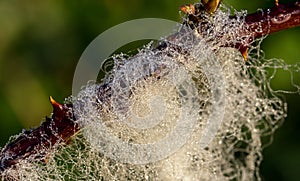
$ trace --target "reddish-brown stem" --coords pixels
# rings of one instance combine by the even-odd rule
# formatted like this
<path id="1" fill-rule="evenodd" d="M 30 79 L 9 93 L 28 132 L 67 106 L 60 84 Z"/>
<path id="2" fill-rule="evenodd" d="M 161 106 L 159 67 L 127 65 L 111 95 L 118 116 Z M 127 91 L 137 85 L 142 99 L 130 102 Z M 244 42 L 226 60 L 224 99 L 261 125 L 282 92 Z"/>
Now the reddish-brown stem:
<path id="1" fill-rule="evenodd" d="M 68 142 L 69 139 L 77 133 L 80 129 L 73 115 L 73 109 L 71 104 L 60 104 L 56 102 L 51 98 L 50 99 L 53 106 L 53 113 L 51 118 L 46 117 L 46 121 L 37 128 L 22 133 L 13 141 L 5 146 L 0 153 L 0 174 L 6 169 L 12 167 L 20 161 L 20 160 L 28 158 L 38 158 L 41 160 L 46 160 L 47 153 L 55 146 L 59 144 Z M 237 45 L 228 44 L 227 46 L 230 46 L 238 48 L 243 52 L 246 47 L 256 39 L 266 35 L 286 29 L 298 26 L 300 25 L 300 2 L 296 2 L 292 4 L 279 4 L 274 6 L 273 8 L 247 15 L 245 19 L 246 26 L 241 29 L 238 33 L 251 38 L 248 39 L 237 47 Z M 191 21 L 201 21 L 196 16 L 190 15 Z"/>
<path id="2" fill-rule="evenodd" d="M 25 131 L 18 136 L 15 140 L 5 146 L 5 148 L 1 150 L 0 155 L 0 172 L 16 164 L 20 160 L 28 158 L 38 158 L 43 161 L 46 162 L 47 153 L 49 153 L 49 150 L 55 146 L 60 143 L 67 142 L 75 133 L 79 131 L 79 125 L 74 121 L 75 119 L 73 115 L 72 104 L 60 104 L 50 97 L 50 101 L 53 107 L 53 113 L 51 118 L 46 117 L 46 121 L 41 124 L 38 128 L 31 130 Z"/>
<path id="3" fill-rule="evenodd" d="M 234 45 L 229 44 L 229 46 L 233 46 L 238 49 L 242 54 L 246 61 L 247 59 L 247 54 L 248 46 L 255 40 L 259 38 L 267 35 L 273 33 L 283 30 L 295 27 L 300 25 L 300 2 L 298 1 L 292 4 L 280 4 L 276 3 L 275 6 L 270 9 L 265 10 L 256 12 L 257 13 L 250 14 L 245 17 L 245 22 L 246 26 L 241 30 L 239 32 L 240 36 L 244 37 L 248 37 L 248 38 Z M 236 17 L 231 17 L 234 18 Z"/>
<path id="4" fill-rule="evenodd" d="M 279 4 L 270 9 L 269 9 L 251 14 L 250 14 L 245 17 L 245 21 L 248 26 L 248 32 L 246 33 L 251 33 L 253 39 L 259 38 L 266 35 L 286 29 L 292 28 L 300 25 L 300 2 L 298 1 L 292 4 Z"/>

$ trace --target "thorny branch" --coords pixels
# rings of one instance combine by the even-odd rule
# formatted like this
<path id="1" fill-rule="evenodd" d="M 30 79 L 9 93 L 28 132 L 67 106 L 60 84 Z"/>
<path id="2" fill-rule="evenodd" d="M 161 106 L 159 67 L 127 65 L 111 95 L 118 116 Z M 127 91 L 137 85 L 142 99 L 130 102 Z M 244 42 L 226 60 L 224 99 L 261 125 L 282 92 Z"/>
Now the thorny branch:
<path id="1" fill-rule="evenodd" d="M 218 39 L 218 46 L 229 47 L 233 47 L 238 49 L 242 54 L 245 59 L 247 59 L 247 50 L 249 45 L 255 40 L 259 38 L 267 35 L 273 33 L 286 29 L 292 28 L 300 25 L 300 1 L 290 4 L 280 4 L 276 1 L 275 5 L 273 8 L 256 12 L 256 13 L 246 15 L 244 18 L 245 25 L 241 29 L 237 30 L 235 35 L 229 39 L 223 34 L 217 35 L 214 38 Z M 200 34 L 205 34 L 205 31 L 210 24 L 207 24 L 207 15 L 202 11 L 207 11 L 201 4 L 197 4 L 193 5 L 189 4 L 190 5 L 184 5 L 180 7 L 180 10 L 187 14 L 188 17 L 185 23 L 192 28 L 197 28 Z M 234 39 L 239 39 L 237 38 L 242 38 L 242 40 L 236 40 L 234 44 L 232 43 Z M 236 16 L 230 16 L 231 19 L 236 19 Z M 212 11 L 208 10 L 208 13 Z M 225 40 L 222 43 L 222 39 Z M 226 42 L 231 42 L 229 44 Z"/>
<path id="2" fill-rule="evenodd" d="M 0 153 L 0 174 L 6 169 L 13 167 L 21 160 L 24 160 L 30 157 L 31 159 L 37 158 L 46 162 L 47 155 L 53 147 L 66 143 L 80 130 L 80 128 L 75 119 L 73 109 L 71 104 L 60 104 L 58 103 L 50 97 L 50 101 L 53 106 L 53 112 L 51 118 L 46 117 L 46 121 L 39 126 L 39 127 L 32 130 L 25 131 L 18 136 L 15 140 L 5 146 Z M 246 58 L 247 47 L 256 39 L 266 35 L 286 29 L 292 28 L 300 25 L 300 2 L 298 1 L 291 4 L 278 4 L 277 2 L 273 8 L 247 15 L 245 18 L 245 24 L 248 25 L 240 30 L 240 34 L 251 37 L 239 44 L 220 45 L 223 46 L 237 47 Z M 201 25 L 202 19 L 197 16 L 195 11 L 203 11 L 204 7 L 196 9 L 194 5 L 186 5 L 181 7 L 181 10 L 187 14 L 189 20 Z M 237 18 L 233 16 L 229 18 Z"/>
<path id="3" fill-rule="evenodd" d="M 68 104 L 60 104 L 55 101 L 51 96 L 50 101 L 53 107 L 53 112 L 51 118 L 46 117 L 46 121 L 42 123 L 39 127 L 32 130 L 25 131 L 18 136 L 14 141 L 6 145 L 4 149 L 0 152 L 0 173 L 5 169 L 17 164 L 19 160 L 24 159 L 29 157 L 36 158 L 40 158 L 46 162 L 47 153 L 49 153 L 49 150 L 60 143 L 65 142 L 66 144 L 74 134 L 79 131 L 79 127 L 75 120 L 73 113 L 72 105 Z"/>

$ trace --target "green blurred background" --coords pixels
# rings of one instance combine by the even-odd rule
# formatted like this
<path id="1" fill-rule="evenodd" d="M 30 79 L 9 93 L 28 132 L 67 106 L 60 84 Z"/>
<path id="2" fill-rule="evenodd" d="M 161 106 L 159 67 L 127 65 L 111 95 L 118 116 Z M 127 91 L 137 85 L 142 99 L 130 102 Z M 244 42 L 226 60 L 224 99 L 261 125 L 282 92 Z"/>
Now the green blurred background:
<path id="1" fill-rule="evenodd" d="M 195 2 L 186 0 L 97 0 L 64 0 L 0 0 L 0 117 L 0 147 L 4 146 L 11 135 L 20 133 L 22 129 L 26 129 L 38 126 L 43 118 L 52 111 L 48 98 L 51 94 L 57 101 L 62 102 L 71 92 L 73 74 L 78 60 L 81 54 L 90 42 L 99 34 L 109 28 L 125 21 L 140 18 L 162 18 L 180 21 L 178 7 L 183 4 Z M 261 167 L 261 173 L 264 180 L 284 180 L 293 181 L 300 180 L 300 118 L 299 113 L 300 95 L 288 94 L 286 98 L 288 105 L 288 117 L 280 129 L 276 132 L 273 144 L 264 150 L 264 160 Z M 283 31 L 270 36 L 265 39 L 262 45 L 266 58 L 281 58 L 291 64 L 300 62 L 300 27 Z M 274 2 L 270 0 L 224 0 L 224 3 L 237 9 L 246 9 L 250 12 L 254 12 L 259 8 L 265 8 L 273 6 Z M 272 83 L 276 88 L 288 90 L 292 90 L 289 74 L 279 74 Z M 299 74 L 295 75 L 296 80 L 300 85 Z M 281 0 L 282 3 L 291 2 Z"/>

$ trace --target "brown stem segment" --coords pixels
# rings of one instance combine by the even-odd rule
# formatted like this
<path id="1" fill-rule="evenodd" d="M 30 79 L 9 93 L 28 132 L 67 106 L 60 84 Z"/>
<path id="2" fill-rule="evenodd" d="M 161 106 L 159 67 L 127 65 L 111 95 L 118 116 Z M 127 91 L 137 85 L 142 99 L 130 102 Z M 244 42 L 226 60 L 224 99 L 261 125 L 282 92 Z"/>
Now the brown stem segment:
<path id="1" fill-rule="evenodd" d="M 242 29 L 240 33 L 245 36 L 250 37 L 244 42 L 234 46 L 239 49 L 243 56 L 246 61 L 247 59 L 247 54 L 248 46 L 256 39 L 272 33 L 291 28 L 295 27 L 300 25 L 300 2 L 298 1 L 292 4 L 281 4 L 275 3 L 275 6 L 270 9 L 250 14 L 245 17 L 245 23 L 247 26 L 243 29 Z"/>
<path id="2" fill-rule="evenodd" d="M 5 148 L 1 150 L 0 155 L 0 172 L 15 165 L 21 160 L 28 158 L 38 158 L 43 161 L 46 162 L 47 153 L 49 153 L 53 147 L 58 145 L 59 143 L 68 142 L 71 137 L 77 132 L 79 131 L 79 125 L 74 121 L 75 119 L 73 115 L 72 104 L 60 104 L 55 101 L 51 96 L 50 101 L 53 107 L 53 113 L 51 118 L 46 117 L 46 121 L 41 124 L 38 128 L 31 130 L 25 131 L 18 136 L 15 140 L 5 146 Z"/>
<path id="3" fill-rule="evenodd" d="M 234 45 L 229 45 L 239 49 L 243 56 L 246 61 L 247 59 L 247 53 L 248 47 L 254 40 L 267 35 L 273 33 L 283 30 L 295 27 L 300 25 L 300 2 L 298 1 L 292 4 L 277 4 L 273 8 L 262 11 L 247 15 L 245 18 L 245 22 L 246 26 L 244 29 L 240 30 L 240 35 L 248 38 L 242 42 Z M 230 18 L 235 18 L 234 16 Z"/>
<path id="4" fill-rule="evenodd" d="M 300 25 L 300 2 L 298 1 L 292 4 L 279 4 L 270 9 L 265 10 L 261 12 L 253 13 L 255 14 L 250 14 L 245 17 L 245 21 L 248 26 L 248 30 L 251 34 L 253 38 L 254 39 L 259 38 L 266 35 L 283 30 L 295 27 Z"/>
<path id="5" fill-rule="evenodd" d="M 229 47 L 233 47 L 239 49 L 246 61 L 247 57 L 247 50 L 249 45 L 255 40 L 266 35 L 286 29 L 292 28 L 300 25 L 300 2 L 298 1 L 291 4 L 281 4 L 275 3 L 275 6 L 270 9 L 268 9 L 251 14 L 246 15 L 244 18 L 245 26 L 238 30 L 236 35 L 230 39 L 226 38 L 226 43 L 220 44 L 219 46 Z M 187 19 L 184 23 L 190 26 L 192 29 L 197 28 L 200 34 L 205 34 L 206 28 L 211 25 L 207 21 L 207 16 L 203 16 L 203 13 L 207 8 L 201 4 L 196 4 L 194 5 L 190 4 L 188 5 L 184 5 L 180 7 L 181 11 L 187 14 Z M 214 38 L 220 40 L 224 38 L 224 34 L 220 34 Z M 231 19 L 236 19 L 236 16 L 230 16 Z M 232 39 L 236 43 L 227 43 L 229 42 L 233 42 Z"/>
<path id="6" fill-rule="evenodd" d="M 70 139 L 73 136 L 81 129 L 76 122 L 71 104 L 60 104 L 50 97 L 50 101 L 53 106 L 53 113 L 51 118 L 46 117 L 46 121 L 41 124 L 38 128 L 21 133 L 15 140 L 5 146 L 0 153 L 0 174 L 6 169 L 12 167 L 20 161 L 29 158 L 37 158 L 46 161 L 46 157 L 52 148 L 62 143 L 67 143 Z M 300 25 L 300 2 L 298 1 L 292 4 L 276 4 L 273 8 L 247 15 L 245 18 L 246 27 L 240 30 L 240 33 L 249 37 L 240 47 L 236 45 L 226 45 L 238 48 L 242 53 L 247 50 L 247 46 L 256 39 L 266 35 L 286 29 L 298 26 Z M 197 9 L 190 5 L 181 7 L 181 10 L 188 14 L 193 22 L 199 23 L 200 19 L 195 16 Z"/>

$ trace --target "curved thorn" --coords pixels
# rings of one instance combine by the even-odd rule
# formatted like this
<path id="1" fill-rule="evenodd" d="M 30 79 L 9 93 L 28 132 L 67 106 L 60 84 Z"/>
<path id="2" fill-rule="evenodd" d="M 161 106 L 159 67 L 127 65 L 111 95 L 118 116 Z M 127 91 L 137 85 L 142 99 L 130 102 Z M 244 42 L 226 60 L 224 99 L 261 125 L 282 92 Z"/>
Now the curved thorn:
<path id="1" fill-rule="evenodd" d="M 54 100 L 52 96 L 50 96 L 49 99 L 50 99 L 50 103 L 52 104 L 54 111 L 61 110 L 59 111 L 63 110 L 63 105 Z"/>

